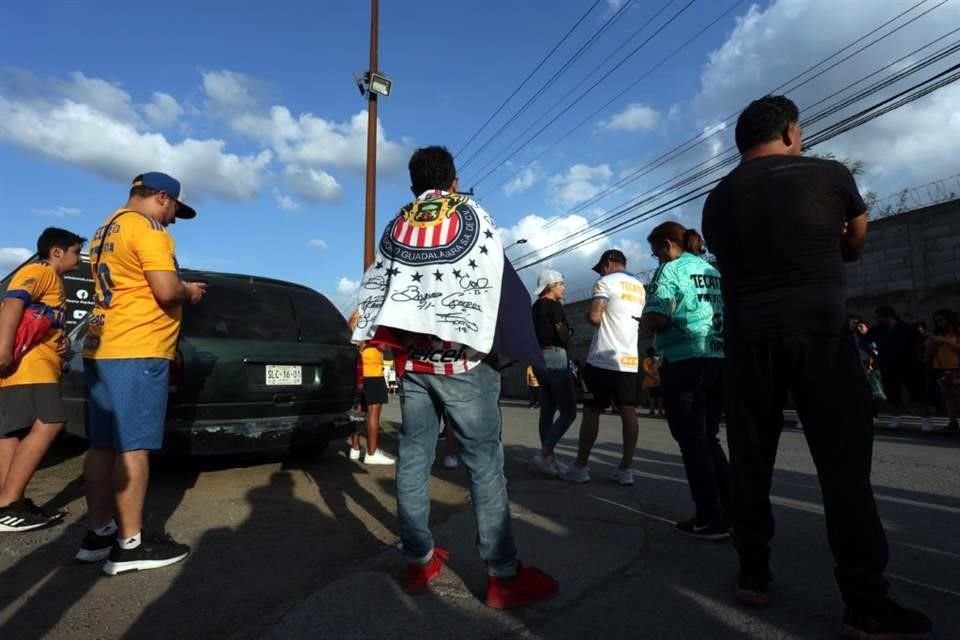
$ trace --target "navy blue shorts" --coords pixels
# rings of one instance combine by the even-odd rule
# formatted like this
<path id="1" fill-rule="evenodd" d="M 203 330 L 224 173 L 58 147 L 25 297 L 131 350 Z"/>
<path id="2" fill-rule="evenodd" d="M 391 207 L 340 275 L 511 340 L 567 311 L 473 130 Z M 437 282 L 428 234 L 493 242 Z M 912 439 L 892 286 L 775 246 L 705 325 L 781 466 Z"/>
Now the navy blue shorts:
<path id="1" fill-rule="evenodd" d="M 89 391 L 86 430 L 90 448 L 111 448 L 121 452 L 140 450 L 155 450 L 162 449 L 167 401 L 169 390 L 169 361 L 161 358 L 125 359 L 84 359 L 84 374 Z"/>

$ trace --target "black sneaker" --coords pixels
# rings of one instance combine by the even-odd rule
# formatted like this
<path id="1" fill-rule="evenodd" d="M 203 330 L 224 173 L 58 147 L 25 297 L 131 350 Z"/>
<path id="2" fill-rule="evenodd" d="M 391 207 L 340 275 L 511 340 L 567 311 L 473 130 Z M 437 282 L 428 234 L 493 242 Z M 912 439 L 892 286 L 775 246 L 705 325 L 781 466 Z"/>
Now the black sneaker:
<path id="1" fill-rule="evenodd" d="M 117 532 L 107 535 L 98 535 L 94 530 L 88 530 L 81 543 L 80 548 L 75 556 L 75 560 L 86 563 L 102 562 L 108 558 L 117 538 Z"/>
<path id="2" fill-rule="evenodd" d="M 735 594 L 735 599 L 742 604 L 753 607 L 762 608 L 769 606 L 769 601 L 768 592 L 770 591 L 773 580 L 772 576 L 769 571 L 759 574 L 749 574 L 741 572 L 737 573 L 737 588 Z"/>
<path id="3" fill-rule="evenodd" d="M 921 612 L 902 607 L 890 598 L 885 598 L 876 604 L 862 607 L 848 607 L 844 613 L 841 636 L 861 640 L 924 640 L 930 637 L 932 626 L 930 619 Z"/>
<path id="4" fill-rule="evenodd" d="M 67 512 L 61 510 L 49 511 L 37 505 L 29 498 L 24 498 L 23 501 L 24 506 L 32 513 L 45 517 L 55 521 L 64 518 Z"/>
<path id="5" fill-rule="evenodd" d="M 695 518 L 690 520 L 676 523 L 676 528 L 681 534 L 704 540 L 715 541 L 723 540 L 730 537 L 730 529 L 726 524 L 702 523 Z"/>
<path id="6" fill-rule="evenodd" d="M 190 547 L 176 542 L 167 533 L 162 533 L 149 538 L 144 538 L 139 546 L 133 549 L 127 550 L 121 548 L 117 542 L 110 551 L 108 560 L 103 566 L 104 573 L 111 575 L 116 575 L 127 572 L 160 568 L 176 563 L 186 558 L 190 552 Z"/>
<path id="7" fill-rule="evenodd" d="M 0 532 L 20 532 L 38 529 L 56 524 L 63 516 L 52 516 L 39 511 L 36 507 L 32 509 L 23 500 L 0 509 Z"/>

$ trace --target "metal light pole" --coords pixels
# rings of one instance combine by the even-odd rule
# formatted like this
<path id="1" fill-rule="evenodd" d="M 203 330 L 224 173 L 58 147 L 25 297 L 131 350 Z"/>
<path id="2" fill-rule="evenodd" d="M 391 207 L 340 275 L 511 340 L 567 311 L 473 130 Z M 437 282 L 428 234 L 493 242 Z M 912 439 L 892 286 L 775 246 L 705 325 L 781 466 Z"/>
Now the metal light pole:
<path id="1" fill-rule="evenodd" d="M 374 262 L 375 248 L 376 169 L 377 133 L 377 104 L 378 94 L 367 89 L 368 104 L 368 119 L 367 140 L 365 214 L 364 233 L 364 271 Z M 378 63 L 378 34 L 379 0 L 371 0 L 370 57 L 369 68 L 367 78 L 368 83 L 377 71 Z"/>

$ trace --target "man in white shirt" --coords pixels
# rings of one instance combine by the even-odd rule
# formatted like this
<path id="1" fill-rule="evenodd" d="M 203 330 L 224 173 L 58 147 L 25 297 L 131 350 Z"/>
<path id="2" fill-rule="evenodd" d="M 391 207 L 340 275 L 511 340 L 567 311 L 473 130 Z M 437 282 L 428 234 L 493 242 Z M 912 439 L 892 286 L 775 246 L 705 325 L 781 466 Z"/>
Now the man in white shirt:
<path id="1" fill-rule="evenodd" d="M 563 479 L 579 483 L 589 482 L 588 457 L 597 438 L 600 412 L 613 404 L 620 415 L 623 429 L 623 453 L 620 466 L 611 476 L 612 480 L 626 487 L 634 483 L 631 466 L 638 435 L 636 407 L 639 403 L 642 378 L 639 373 L 638 326 L 636 319 L 642 315 L 645 302 L 645 290 L 641 281 L 626 271 L 626 256 L 616 248 L 605 251 L 593 269 L 602 276 L 594 285 L 591 305 L 586 315 L 588 321 L 596 328 L 582 375 L 587 388 L 579 439 L 579 449 L 576 463 L 562 475 Z"/>

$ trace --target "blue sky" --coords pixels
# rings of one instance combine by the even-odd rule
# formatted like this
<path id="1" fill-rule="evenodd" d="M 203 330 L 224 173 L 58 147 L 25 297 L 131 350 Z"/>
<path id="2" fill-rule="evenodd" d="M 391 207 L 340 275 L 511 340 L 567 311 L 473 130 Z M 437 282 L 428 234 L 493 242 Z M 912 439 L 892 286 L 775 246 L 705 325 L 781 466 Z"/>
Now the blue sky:
<path id="1" fill-rule="evenodd" d="M 128 3 L 7 3 L 0 13 L 0 269 L 15 263 L 46 225 L 66 226 L 88 236 L 123 199 L 130 179 L 139 171 L 166 170 L 181 179 L 200 217 L 173 226 L 181 265 L 278 277 L 315 287 L 346 309 L 361 274 L 365 106 L 351 75 L 367 68 L 368 3 L 345 1 L 235 4 L 227 12 L 216 2 L 166 2 L 160 17 L 136 13 Z M 608 209 L 707 158 L 730 143 L 730 130 L 719 125 L 725 116 L 915 3 L 907 0 L 875 0 L 867 13 L 860 0 L 698 1 L 507 163 L 500 160 L 523 130 L 547 121 L 570 100 L 561 97 L 584 78 L 586 88 L 654 30 L 642 31 L 595 73 L 590 73 L 659 10 L 658 26 L 690 0 L 602 0 L 561 48 L 457 161 L 462 163 L 601 26 L 625 4 L 629 5 L 600 38 L 511 126 L 460 172 L 464 188 L 474 185 L 486 163 L 500 168 L 477 186 L 477 194 L 503 231 L 505 245 L 524 237 L 528 243 L 510 248 L 509 258 L 549 248 L 569 232 L 591 224 Z M 410 196 L 405 166 L 412 148 L 443 143 L 456 152 L 594 1 L 517 0 L 385 2 L 381 6 L 380 67 L 394 80 L 394 94 L 380 102 L 381 156 L 378 185 L 378 231 Z M 818 149 L 867 162 L 860 188 L 879 195 L 959 172 L 954 146 L 960 135 L 960 94 L 953 86 Z M 883 42 L 791 94 L 803 107 L 960 24 L 960 2 L 949 2 Z M 594 242 L 550 263 L 565 273 L 573 291 L 590 286 L 592 259 L 609 244 L 623 247 L 637 271 L 651 265 L 643 242 L 649 223 Z M 578 212 L 575 207 L 659 153 L 707 129 L 715 134 L 682 158 Z M 732 5 L 733 11 L 564 140 L 556 140 Z M 698 226 L 698 202 L 670 214 Z M 540 266 L 522 272 L 532 283 Z"/>

